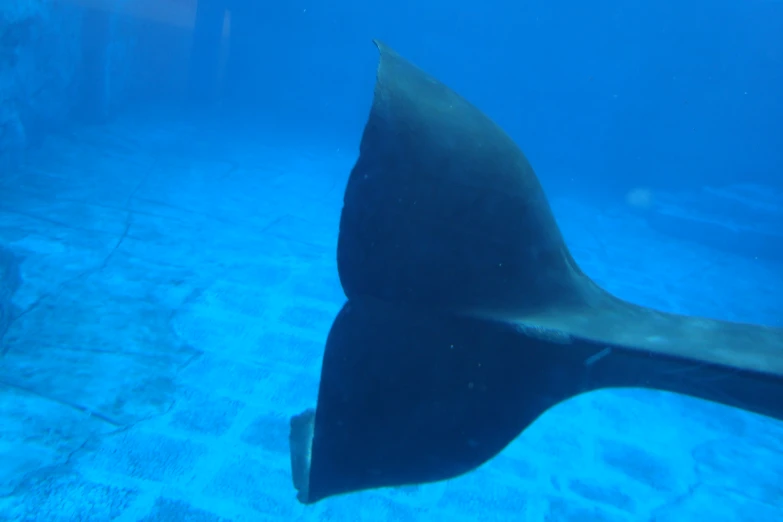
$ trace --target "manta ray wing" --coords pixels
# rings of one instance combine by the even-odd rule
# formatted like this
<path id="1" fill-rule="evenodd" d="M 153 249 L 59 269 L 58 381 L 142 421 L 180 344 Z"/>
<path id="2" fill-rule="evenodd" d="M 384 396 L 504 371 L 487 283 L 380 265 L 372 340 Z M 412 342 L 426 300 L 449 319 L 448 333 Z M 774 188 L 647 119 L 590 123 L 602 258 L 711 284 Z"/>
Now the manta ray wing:
<path id="1" fill-rule="evenodd" d="M 338 271 L 348 301 L 335 320 L 326 343 L 317 406 L 292 418 L 290 437 L 292 473 L 299 500 L 308 504 L 333 495 L 374 488 L 429 482 L 458 476 L 491 459 L 550 407 L 575 395 L 602 388 L 641 387 L 673 391 L 783 419 L 783 330 L 666 313 L 622 301 L 597 286 L 578 267 L 565 244 L 534 171 L 513 141 L 476 107 L 377 41 L 381 55 L 373 103 L 356 163 L 346 188 L 338 244 Z"/>

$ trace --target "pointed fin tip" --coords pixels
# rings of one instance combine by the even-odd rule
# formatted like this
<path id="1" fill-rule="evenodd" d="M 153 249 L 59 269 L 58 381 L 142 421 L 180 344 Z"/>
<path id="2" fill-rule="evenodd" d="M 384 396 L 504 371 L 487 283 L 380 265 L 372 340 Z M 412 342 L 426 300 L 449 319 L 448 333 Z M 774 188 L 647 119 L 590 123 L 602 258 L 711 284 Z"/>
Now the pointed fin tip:
<path id="1" fill-rule="evenodd" d="M 389 46 L 382 41 L 377 39 L 373 39 L 372 41 L 377 48 L 381 56 L 387 55 L 391 55 L 398 56 L 398 54 Z"/>
<path id="2" fill-rule="evenodd" d="M 297 499 L 304 504 L 313 503 L 310 498 L 309 481 L 311 465 L 312 445 L 315 423 L 315 409 L 308 409 L 298 415 L 293 416 L 290 421 L 289 442 L 293 485 L 297 491 Z"/>

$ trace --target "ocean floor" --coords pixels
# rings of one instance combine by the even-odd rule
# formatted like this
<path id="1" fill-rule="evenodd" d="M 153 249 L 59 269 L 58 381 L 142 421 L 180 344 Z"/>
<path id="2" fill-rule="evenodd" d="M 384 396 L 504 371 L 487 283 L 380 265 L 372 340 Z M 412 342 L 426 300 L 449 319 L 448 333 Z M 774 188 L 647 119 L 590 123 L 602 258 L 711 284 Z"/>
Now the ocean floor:
<path id="1" fill-rule="evenodd" d="M 670 394 L 633 390 L 592 393 L 567 402 L 547 413 L 492 462 L 473 473 L 449 482 L 339 497 L 311 506 L 298 505 L 290 477 L 287 448 L 288 417 L 315 403 L 323 342 L 343 299 L 336 272 L 335 247 L 342 191 L 356 153 L 320 147 L 279 134 L 208 127 L 161 117 L 141 117 L 49 138 L 18 173 L 0 176 L 0 244 L 19 257 L 21 280 L 12 300 L 16 310 L 0 350 L 0 522 L 21 521 L 223 521 L 450 521 L 680 521 L 687 520 L 776 522 L 783 519 L 783 423 L 733 409 Z M 554 210 L 577 260 L 597 281 L 623 298 L 672 311 L 783 326 L 783 266 L 772 261 L 735 255 L 662 235 L 631 209 L 592 206 L 587 202 L 553 199 Z"/>

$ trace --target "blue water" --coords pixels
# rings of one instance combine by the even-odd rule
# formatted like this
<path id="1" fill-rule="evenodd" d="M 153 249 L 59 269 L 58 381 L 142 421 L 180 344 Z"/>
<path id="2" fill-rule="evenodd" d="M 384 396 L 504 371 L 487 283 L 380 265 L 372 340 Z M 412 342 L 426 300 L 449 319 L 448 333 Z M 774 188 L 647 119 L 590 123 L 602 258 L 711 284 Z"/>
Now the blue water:
<path id="1" fill-rule="evenodd" d="M 634 302 L 674 312 L 783 327 L 783 2 L 772 0 L 634 3 L 518 2 L 491 0 L 474 5 L 431 2 L 233 2 L 229 11 L 202 0 L 202 25 L 196 25 L 192 0 L 152 0 L 45 2 L 0 2 L 0 521 L 534 521 L 777 521 L 783 519 L 783 422 L 687 397 L 646 390 L 602 391 L 580 396 L 549 410 L 496 458 L 474 472 L 446 482 L 340 496 L 307 507 L 297 502 L 289 471 L 288 418 L 315 404 L 325 336 L 344 299 L 337 275 L 335 248 L 343 192 L 370 107 L 377 57 L 371 38 L 378 37 L 477 104 L 520 144 L 538 173 L 569 247 L 585 272 L 611 292 Z"/>

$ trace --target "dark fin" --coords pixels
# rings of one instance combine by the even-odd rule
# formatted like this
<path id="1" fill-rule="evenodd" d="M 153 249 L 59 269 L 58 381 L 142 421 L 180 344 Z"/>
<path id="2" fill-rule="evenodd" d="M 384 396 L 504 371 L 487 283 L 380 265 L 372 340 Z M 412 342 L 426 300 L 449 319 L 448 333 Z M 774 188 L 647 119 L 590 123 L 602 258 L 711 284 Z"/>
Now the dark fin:
<path id="1" fill-rule="evenodd" d="M 349 302 L 335 321 L 326 344 L 317 409 L 292 422 L 292 463 L 295 483 L 303 502 L 314 502 L 331 495 L 372 488 L 435 481 L 463 474 L 493 457 L 548 408 L 579 393 L 600 388 L 623 387 L 655 388 L 697 397 L 783 419 L 783 330 L 668 314 L 625 302 L 601 289 L 580 271 L 565 245 L 534 172 L 518 148 L 492 121 L 449 89 L 378 42 L 381 55 L 372 110 L 362 140 L 360 155 L 346 189 L 338 246 L 338 272 Z"/>
<path id="2" fill-rule="evenodd" d="M 552 343 L 521 335 L 507 324 L 460 317 L 409 307 L 400 307 L 373 300 L 361 299 L 349 301 L 338 315 L 329 334 L 324 355 L 308 478 L 302 479 L 300 469 L 294 469 L 294 483 L 310 485 L 301 501 L 309 503 L 337 494 L 379 487 L 430 482 L 453 477 L 474 469 L 497 454 L 542 413 L 555 404 L 579 392 L 583 367 L 578 351 L 551 350 Z M 293 454 L 308 454 L 298 443 L 304 430 L 299 421 L 292 421 Z M 296 457 L 297 467 L 307 459 Z"/>
<path id="3" fill-rule="evenodd" d="M 394 302 L 405 302 L 449 309 L 540 309 L 546 306 L 580 305 L 602 296 L 599 288 L 583 284 L 580 271 L 566 247 L 541 186 L 526 157 L 505 132 L 470 103 L 378 41 L 380 55 L 373 103 L 360 146 L 360 154 L 346 186 L 338 244 L 338 270 L 346 296 L 368 295 Z"/>
<path id="4" fill-rule="evenodd" d="M 650 357 L 649 353 L 594 344 L 512 327 L 505 323 L 462 317 L 367 299 L 350 300 L 337 317 L 330 332 L 323 361 L 316 415 L 310 409 L 292 420 L 291 446 L 294 481 L 300 502 L 313 503 L 330 496 L 374 488 L 425 483 L 452 478 L 472 470 L 493 458 L 549 408 L 580 393 L 607 387 L 650 387 L 708 399 L 783 419 L 783 381 L 768 376 L 666 356 Z"/>
<path id="5" fill-rule="evenodd" d="M 338 245 L 338 271 L 347 297 L 367 295 L 393 302 L 421 305 L 557 331 L 586 340 L 774 375 L 783 378 L 783 329 L 664 313 L 622 301 L 600 288 L 579 269 L 565 244 L 534 171 L 516 144 L 492 121 L 462 97 L 378 41 L 380 56 L 374 98 L 358 156 L 346 189 Z"/>

